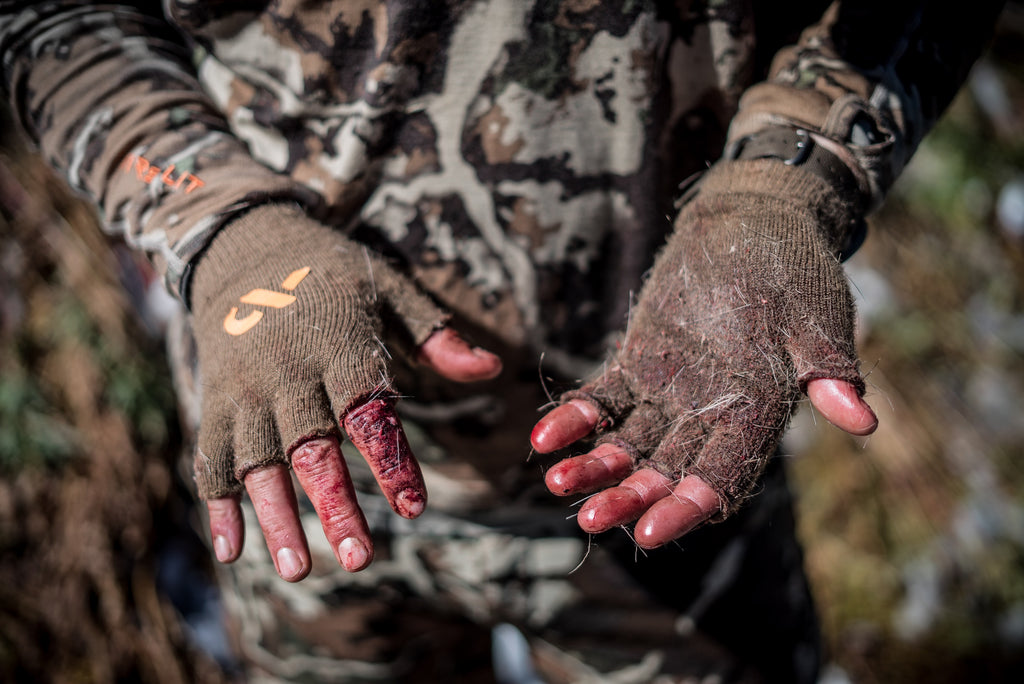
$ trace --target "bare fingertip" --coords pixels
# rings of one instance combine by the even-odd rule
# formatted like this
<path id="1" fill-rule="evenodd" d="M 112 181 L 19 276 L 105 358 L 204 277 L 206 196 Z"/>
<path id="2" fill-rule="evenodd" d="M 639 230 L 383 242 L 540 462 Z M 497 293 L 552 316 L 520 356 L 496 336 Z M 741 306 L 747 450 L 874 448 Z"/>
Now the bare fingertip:
<path id="1" fill-rule="evenodd" d="M 555 408 L 537 423 L 531 433 L 531 444 L 539 453 L 549 453 L 565 447 L 585 437 L 592 432 L 599 418 L 597 410 L 587 402 L 574 400 Z"/>
<path id="2" fill-rule="evenodd" d="M 852 422 L 847 431 L 858 436 L 866 436 L 874 433 L 879 424 L 879 419 L 873 410 L 862 398 L 858 398 L 859 415 L 856 421 Z"/>
<path id="3" fill-rule="evenodd" d="M 638 547 L 649 550 L 663 546 L 666 542 L 656 537 L 657 525 L 651 522 L 645 522 L 641 521 L 634 527 L 634 540 Z"/>
<path id="4" fill-rule="evenodd" d="M 545 476 L 545 485 L 550 492 L 558 496 L 564 496 L 570 494 L 571 490 L 567 485 L 565 475 L 562 469 L 556 466 L 549 469 Z"/>
<path id="5" fill-rule="evenodd" d="M 877 421 L 865 424 L 856 428 L 847 430 L 851 434 L 857 436 L 862 436 L 864 437 L 872 435 L 877 429 L 878 425 Z"/>
<path id="6" fill-rule="evenodd" d="M 213 539 L 213 544 L 215 555 L 218 561 L 222 563 L 230 563 L 236 560 L 236 556 L 235 551 L 229 539 L 223 535 L 218 535 Z"/>
<path id="7" fill-rule="evenodd" d="M 305 576 L 305 568 L 302 561 L 297 553 L 291 548 L 285 547 L 278 550 L 276 557 L 279 574 L 284 579 L 291 582 L 297 581 L 301 579 Z"/>
<path id="8" fill-rule="evenodd" d="M 500 357 L 496 354 L 481 347 L 474 347 L 470 350 L 474 356 L 483 362 L 484 366 L 481 372 L 487 374 L 486 380 L 497 376 L 503 370 L 503 363 Z"/>
<path id="9" fill-rule="evenodd" d="M 420 346 L 417 355 L 419 362 L 431 368 L 448 379 L 458 382 L 473 382 L 492 379 L 501 373 L 503 366 L 499 356 L 481 347 L 472 347 L 452 328 L 444 327 L 433 332 Z"/>
<path id="10" fill-rule="evenodd" d="M 809 382 L 806 391 L 812 404 L 828 422 L 853 435 L 864 436 L 872 434 L 878 426 L 878 419 L 873 410 L 861 396 L 857 388 L 848 382 L 830 378 L 820 378 Z"/>
<path id="11" fill-rule="evenodd" d="M 604 528 L 597 524 L 597 510 L 594 508 L 585 508 L 577 514 L 577 523 L 583 531 L 590 533 L 596 533 L 603 532 Z"/>

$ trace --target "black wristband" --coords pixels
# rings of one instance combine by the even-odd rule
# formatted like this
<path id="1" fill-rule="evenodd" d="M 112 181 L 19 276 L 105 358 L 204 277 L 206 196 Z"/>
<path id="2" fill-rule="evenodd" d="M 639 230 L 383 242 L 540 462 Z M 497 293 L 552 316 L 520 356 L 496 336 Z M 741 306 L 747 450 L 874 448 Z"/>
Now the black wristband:
<path id="1" fill-rule="evenodd" d="M 834 187 L 841 196 L 852 201 L 859 201 L 862 194 L 858 181 L 852 170 L 836 155 L 815 141 L 808 131 L 802 129 L 779 126 L 766 129 L 735 141 L 728 148 L 724 156 L 729 160 L 748 160 L 768 158 L 778 159 L 791 166 L 799 166 L 820 177 Z"/>
<path id="2" fill-rule="evenodd" d="M 723 158 L 730 161 L 765 159 L 777 159 L 790 166 L 798 166 L 820 177 L 836 190 L 838 195 L 857 207 L 856 217 L 848 232 L 848 236 L 838 255 L 841 260 L 847 259 L 860 247 L 866 236 L 867 227 L 862 217 L 863 213 L 864 196 L 855 174 L 838 156 L 816 142 L 808 131 L 798 128 L 775 126 L 736 140 L 727 147 Z"/>

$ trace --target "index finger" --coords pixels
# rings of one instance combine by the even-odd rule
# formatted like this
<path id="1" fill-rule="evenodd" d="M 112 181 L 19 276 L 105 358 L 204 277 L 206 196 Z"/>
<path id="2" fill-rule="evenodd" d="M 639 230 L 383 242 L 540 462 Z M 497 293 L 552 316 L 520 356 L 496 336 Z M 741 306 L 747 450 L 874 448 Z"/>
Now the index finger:
<path id="1" fill-rule="evenodd" d="M 411 519 L 418 517 L 425 509 L 427 494 L 420 468 L 410 448 L 400 420 L 390 399 L 376 398 L 361 404 L 344 416 L 342 426 L 352 443 L 367 461 L 381 490 L 394 511 L 403 517 Z"/>
<path id="2" fill-rule="evenodd" d="M 598 409 L 589 402 L 581 399 L 574 399 L 555 408 L 538 421 L 531 433 L 531 444 L 539 453 L 549 453 L 568 446 L 590 434 L 598 424 L 600 417 Z"/>

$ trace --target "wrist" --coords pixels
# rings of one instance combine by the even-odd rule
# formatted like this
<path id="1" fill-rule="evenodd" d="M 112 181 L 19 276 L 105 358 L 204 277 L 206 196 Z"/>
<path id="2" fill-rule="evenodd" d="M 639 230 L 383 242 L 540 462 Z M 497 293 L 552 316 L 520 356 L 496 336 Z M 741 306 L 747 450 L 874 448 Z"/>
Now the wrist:
<path id="1" fill-rule="evenodd" d="M 826 172 L 820 173 L 803 163 L 790 163 L 776 156 L 765 155 L 755 147 L 751 152 L 755 158 L 722 159 L 703 175 L 684 200 L 688 202 L 698 197 L 705 202 L 724 195 L 751 197 L 761 206 L 760 211 L 807 212 L 813 216 L 820 232 L 831 250 L 841 261 L 853 254 L 863 241 L 866 231 L 861 194 L 848 192 L 849 186 L 837 186 L 837 182 Z"/>
<path id="2" fill-rule="evenodd" d="M 785 126 L 773 126 L 737 139 L 727 145 L 723 158 L 730 161 L 769 159 L 781 161 L 784 165 L 803 169 L 821 178 L 842 198 L 863 211 L 870 194 L 866 176 L 842 145 L 804 129 Z"/>

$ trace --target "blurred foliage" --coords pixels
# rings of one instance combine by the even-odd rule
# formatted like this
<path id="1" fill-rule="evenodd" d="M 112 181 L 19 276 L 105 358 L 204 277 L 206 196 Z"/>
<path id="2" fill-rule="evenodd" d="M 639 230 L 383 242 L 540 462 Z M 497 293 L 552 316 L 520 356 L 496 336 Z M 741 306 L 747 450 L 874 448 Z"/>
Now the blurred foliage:
<path id="1" fill-rule="evenodd" d="M 44 167 L 43 162 L 6 135 L 11 129 L 0 120 L 0 432 L 0 682 L 224 682 L 226 676 L 207 657 L 195 651 L 170 603 L 157 592 L 157 557 L 164 542 L 181 539 L 187 513 L 186 496 L 172 474 L 182 448 L 169 374 L 160 340 L 142 327 L 137 297 L 119 281 L 133 262 L 99 232 L 94 214 Z"/>
<path id="2" fill-rule="evenodd" d="M 174 413 L 173 391 L 168 381 L 166 370 L 159 358 L 138 353 L 130 354 L 112 345 L 79 301 L 68 291 L 56 290 L 60 295 L 45 329 L 21 328 L 9 343 L 0 348 L 0 442 L 0 475 L 12 473 L 25 466 L 58 466 L 75 455 L 78 437 L 64 417 L 64 409 L 53 390 L 38 373 L 29 372 L 52 351 L 71 344 L 82 345 L 95 362 L 103 379 L 100 399 L 114 410 L 123 414 L 134 428 L 135 437 L 143 448 L 156 448 L 166 445 L 169 440 L 167 421 Z"/>
<path id="3" fill-rule="evenodd" d="M 847 268 L 860 303 L 859 344 L 872 402 L 882 420 L 878 432 L 868 439 L 846 437 L 806 412 L 791 435 L 793 479 L 798 483 L 800 530 L 832 660 L 839 666 L 838 682 L 1024 682 L 1024 391 L 1024 237 L 1012 221 L 1024 218 L 1009 199 L 1024 173 L 1024 14 L 1015 2 L 1007 8 L 993 47 L 935 130 L 927 137 L 881 211 L 871 219 L 871 237 Z"/>
<path id="4" fill-rule="evenodd" d="M 7 369 L 0 378 L 0 472 L 8 473 L 25 466 L 54 465 L 66 460 L 74 451 L 75 436 L 73 430 L 56 415 L 31 377 L 15 363 L 4 365 Z"/>

